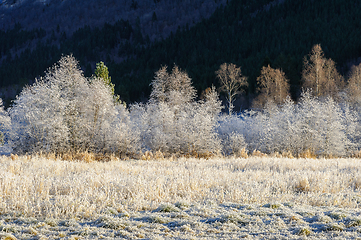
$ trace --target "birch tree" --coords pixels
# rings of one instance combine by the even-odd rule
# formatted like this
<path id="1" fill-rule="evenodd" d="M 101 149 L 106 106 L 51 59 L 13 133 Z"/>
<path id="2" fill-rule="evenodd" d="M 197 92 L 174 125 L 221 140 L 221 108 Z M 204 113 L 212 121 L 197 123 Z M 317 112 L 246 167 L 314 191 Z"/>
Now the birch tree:
<path id="1" fill-rule="evenodd" d="M 175 65 L 169 74 L 167 70 L 167 66 L 162 67 L 155 73 L 155 77 L 151 84 L 152 88 L 152 92 L 150 96 L 150 102 L 165 102 L 172 106 L 180 106 L 184 104 L 192 102 L 196 96 L 196 91 L 192 85 L 192 80 L 185 71 L 180 70 L 178 66 Z"/>
<path id="2" fill-rule="evenodd" d="M 196 95 L 196 91 L 192 85 L 191 79 L 186 72 L 181 70 L 176 65 L 169 74 L 165 65 L 157 71 L 151 84 L 152 88 L 152 92 L 148 103 L 144 105 L 137 104 L 132 106 L 131 115 L 135 116 L 138 123 L 143 141 L 143 148 L 155 151 L 160 151 L 164 153 L 170 153 L 191 154 L 195 153 L 200 154 L 211 152 L 217 152 L 220 148 L 220 142 L 215 131 L 218 116 L 222 108 L 217 93 L 214 88 L 210 88 L 205 95 L 204 100 L 195 101 Z"/>
<path id="3" fill-rule="evenodd" d="M 312 49 L 309 55 L 304 57 L 304 64 L 302 74 L 302 78 L 304 82 L 304 88 L 312 89 L 312 93 L 317 97 L 328 97 L 326 96 L 336 97 L 339 91 L 343 86 L 343 78 L 337 71 L 335 62 L 331 59 L 324 58 L 324 54 L 320 44 L 316 44 Z"/>
<path id="4" fill-rule="evenodd" d="M 320 96 L 322 92 L 321 91 L 321 83 L 325 80 L 323 68 L 325 61 L 324 54 L 320 44 L 315 44 L 317 45 L 314 45 L 309 55 L 304 57 L 304 62 L 303 66 L 302 77 L 304 81 L 304 87 L 312 89 L 315 96 Z"/>
<path id="5" fill-rule="evenodd" d="M 248 86 L 247 77 L 243 76 L 241 70 L 241 68 L 236 66 L 235 64 L 229 63 L 223 63 L 220 67 L 218 71 L 216 71 L 217 77 L 219 79 L 221 86 L 221 90 L 225 92 L 226 93 L 226 97 L 228 104 L 228 114 L 232 114 L 234 107 L 233 102 L 234 104 L 235 98 L 241 91 L 241 88 L 244 87 Z"/>
<path id="6" fill-rule="evenodd" d="M 256 100 L 254 105 L 260 106 L 264 106 L 266 102 L 271 101 L 278 105 L 283 103 L 286 98 L 289 94 L 289 82 L 285 75 L 283 71 L 279 69 L 273 69 L 269 65 L 266 67 L 262 67 L 261 74 L 257 79 L 258 84 L 260 89 L 260 94 Z"/>
<path id="7" fill-rule="evenodd" d="M 360 107 L 361 105 L 361 62 L 360 64 L 356 66 L 352 66 L 349 76 L 348 80 L 348 84 L 346 89 L 348 96 L 348 98 L 349 102 L 350 102 L 356 106 Z"/>

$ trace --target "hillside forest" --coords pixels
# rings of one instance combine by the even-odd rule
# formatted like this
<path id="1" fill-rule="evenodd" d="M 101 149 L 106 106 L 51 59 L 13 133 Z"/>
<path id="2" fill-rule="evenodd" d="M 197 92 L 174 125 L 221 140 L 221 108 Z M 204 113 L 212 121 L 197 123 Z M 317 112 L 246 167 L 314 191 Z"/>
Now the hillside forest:
<path id="1" fill-rule="evenodd" d="M 329 1 L 253 0 L 205 1 L 179 1 L 178 6 L 172 1 L 161 0 L 157 1 L 120 1 L 123 7 L 118 6 L 116 1 L 107 1 L 100 5 L 94 1 L 90 1 L 86 10 L 79 0 L 76 4 L 71 0 L 59 2 L 54 0 L 41 3 L 28 0 L 18 7 L 1 7 L 2 20 L 1 41 L 0 85 L 5 105 L 9 106 L 11 101 L 24 85 L 30 84 L 63 55 L 73 54 L 87 78 L 93 74 L 97 62 L 103 61 L 108 67 L 117 94 L 127 103 L 146 102 L 151 94 L 151 82 L 156 71 L 163 66 L 178 66 L 189 74 L 199 97 L 210 86 L 220 87 L 216 72 L 223 63 L 231 63 L 242 67 L 242 72 L 247 78 L 248 86 L 235 103 L 235 110 L 249 108 L 260 93 L 260 86 L 257 80 L 263 68 L 269 66 L 275 69 L 282 69 L 289 80 L 290 93 L 292 100 L 297 100 L 301 97 L 303 82 L 302 78 L 303 58 L 315 44 L 321 44 L 325 55 L 335 61 L 337 70 L 343 75 L 347 75 L 351 67 L 359 63 L 361 44 L 358 40 L 360 35 L 359 1 L 351 0 L 346 1 L 336 0 Z M 74 16 L 82 16 L 82 19 L 66 18 L 67 14 Z M 41 21 L 34 21 L 34 13 L 41 17 Z M 51 19 L 57 9 L 61 14 Z M 4 96 L 10 92 L 15 92 L 11 97 Z M 222 92 L 221 99 L 225 100 L 226 96 Z"/>

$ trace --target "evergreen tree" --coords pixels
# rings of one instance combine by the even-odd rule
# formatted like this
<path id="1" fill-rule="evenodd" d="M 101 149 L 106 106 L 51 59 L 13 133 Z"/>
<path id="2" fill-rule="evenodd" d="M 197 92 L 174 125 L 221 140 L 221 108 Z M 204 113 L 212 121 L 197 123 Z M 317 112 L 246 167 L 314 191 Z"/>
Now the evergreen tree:
<path id="1" fill-rule="evenodd" d="M 105 84 L 109 86 L 113 94 L 114 94 L 114 89 L 115 85 L 111 83 L 111 77 L 109 76 L 109 72 L 107 67 L 102 61 L 96 64 L 95 72 L 95 76 L 102 79 L 103 80 Z"/>
<path id="2" fill-rule="evenodd" d="M 114 97 L 114 101 L 117 103 L 121 103 L 120 98 L 120 96 L 115 94 L 115 83 L 114 85 L 111 81 L 111 77 L 109 75 L 109 71 L 107 66 L 102 61 L 98 63 L 97 62 L 95 72 L 95 76 L 103 80 L 105 85 L 109 87 L 111 91 L 111 93 Z"/>

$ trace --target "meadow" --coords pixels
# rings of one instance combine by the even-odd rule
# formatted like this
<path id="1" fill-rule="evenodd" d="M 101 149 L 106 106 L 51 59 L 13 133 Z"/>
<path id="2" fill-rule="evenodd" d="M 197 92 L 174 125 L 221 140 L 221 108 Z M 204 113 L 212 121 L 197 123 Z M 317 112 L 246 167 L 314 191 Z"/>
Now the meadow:
<path id="1" fill-rule="evenodd" d="M 114 157 L 104 161 L 94 161 L 90 159 L 71 161 L 38 155 L 28 156 L 0 156 L 0 239 L 114 239 L 118 238 L 137 239 L 237 239 L 241 238 L 264 239 L 302 239 L 306 236 L 311 239 L 355 239 L 361 236 L 361 159 L 353 158 L 317 159 L 270 157 L 227 158 L 223 157 L 207 159 L 191 158 L 176 158 L 141 160 L 121 160 Z"/>

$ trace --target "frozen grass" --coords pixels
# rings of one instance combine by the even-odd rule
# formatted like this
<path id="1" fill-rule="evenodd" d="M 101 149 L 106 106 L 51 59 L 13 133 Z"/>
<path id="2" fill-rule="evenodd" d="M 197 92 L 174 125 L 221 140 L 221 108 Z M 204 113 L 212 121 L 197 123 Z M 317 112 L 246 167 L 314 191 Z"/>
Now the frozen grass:
<path id="1" fill-rule="evenodd" d="M 103 237 L 114 238 L 148 238 L 152 239 L 171 238 L 185 239 L 198 238 L 238 238 L 242 237 L 261 238 L 301 238 L 305 236 L 312 238 L 351 238 L 361 237 L 361 159 L 297 159 L 252 157 L 245 159 L 185 159 L 154 161 L 132 160 L 127 161 L 89 162 L 64 161 L 25 156 L 20 158 L 0 157 L 0 238 L 23 239 L 46 237 L 51 239 L 60 237 L 94 239 Z"/>

